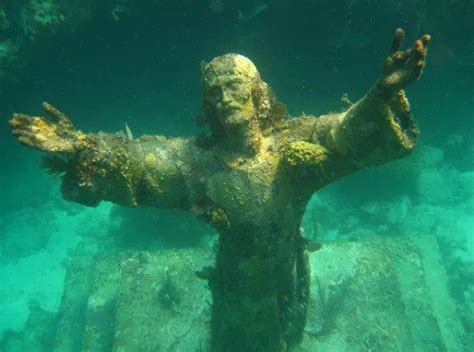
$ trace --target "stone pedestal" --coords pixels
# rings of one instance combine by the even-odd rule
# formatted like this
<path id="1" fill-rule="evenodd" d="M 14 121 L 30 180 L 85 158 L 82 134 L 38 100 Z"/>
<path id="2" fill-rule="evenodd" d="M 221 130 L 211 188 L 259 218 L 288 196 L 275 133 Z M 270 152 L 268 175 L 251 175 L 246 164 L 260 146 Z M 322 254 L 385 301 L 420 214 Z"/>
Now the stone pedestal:
<path id="1" fill-rule="evenodd" d="M 311 304 L 303 342 L 296 351 L 468 351 L 464 341 L 464 332 L 455 303 L 449 295 L 446 276 L 435 237 L 430 236 L 418 238 L 402 237 L 327 244 L 310 256 L 311 274 Z M 213 264 L 214 253 L 206 248 L 157 251 L 128 251 L 105 253 L 93 257 L 73 256 L 69 264 L 62 305 L 56 319 L 49 318 L 48 332 L 56 335 L 48 346 L 44 345 L 44 351 L 206 351 L 209 347 L 209 327 L 211 296 L 206 281 L 198 278 L 194 272 Z M 28 324 L 23 333 L 7 335 L 0 346 L 2 351 L 13 351 L 9 346 L 26 346 L 34 341 L 34 349 L 40 351 L 38 340 L 32 341 L 31 336 L 44 336 L 39 331 L 45 327 Z M 33 311 L 30 322 L 40 321 L 37 315 L 42 311 Z"/>

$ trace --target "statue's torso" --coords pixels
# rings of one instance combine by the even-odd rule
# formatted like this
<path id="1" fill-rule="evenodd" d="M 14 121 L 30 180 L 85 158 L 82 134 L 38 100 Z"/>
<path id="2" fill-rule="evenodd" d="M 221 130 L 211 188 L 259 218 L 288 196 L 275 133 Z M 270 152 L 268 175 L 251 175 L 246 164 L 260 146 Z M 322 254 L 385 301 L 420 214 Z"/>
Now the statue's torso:
<path id="1" fill-rule="evenodd" d="M 298 191 L 298 186 L 295 181 L 289 178 L 283 164 L 281 155 L 278 151 L 264 150 L 254 156 L 245 157 L 241 156 L 234 156 L 211 149 L 200 156 L 193 164 L 188 183 L 191 190 L 191 203 L 192 211 L 198 215 L 209 211 L 226 217 L 231 223 L 240 224 L 263 225 L 299 221 L 302 213 L 301 209 L 304 205 Z"/>
<path id="2" fill-rule="evenodd" d="M 299 224 L 306 204 L 310 197 L 314 187 L 301 179 L 293 166 L 288 166 L 288 154 L 284 153 L 293 142 L 309 140 L 312 133 L 312 118 L 300 118 L 291 121 L 286 125 L 263 138 L 259 152 L 254 155 L 233 154 L 224 148 L 216 146 L 209 148 L 199 147 L 196 138 L 154 138 L 150 144 L 141 146 L 145 159 L 145 165 L 150 177 L 150 198 L 157 197 L 156 205 L 160 204 L 168 193 L 173 197 L 179 194 L 179 202 L 169 201 L 178 208 L 189 210 L 206 221 L 213 224 L 217 221 L 225 221 L 236 224 L 263 226 L 270 225 Z M 151 206 L 155 204 L 153 199 L 150 199 Z"/>

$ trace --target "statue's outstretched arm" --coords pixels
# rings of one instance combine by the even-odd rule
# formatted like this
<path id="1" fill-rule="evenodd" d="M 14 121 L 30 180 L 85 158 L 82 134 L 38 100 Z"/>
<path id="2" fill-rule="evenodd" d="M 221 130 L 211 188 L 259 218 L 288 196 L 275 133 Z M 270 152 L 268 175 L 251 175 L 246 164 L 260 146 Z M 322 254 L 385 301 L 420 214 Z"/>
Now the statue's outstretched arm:
<path id="1" fill-rule="evenodd" d="M 346 111 L 342 113 L 323 116 L 317 119 L 312 138 L 330 151 L 346 158 L 353 162 L 356 167 L 360 167 L 384 163 L 404 156 L 410 153 L 414 148 L 418 132 L 411 113 L 409 104 L 403 89 L 419 78 L 425 65 L 428 44 L 431 39 L 427 34 L 415 41 L 414 47 L 404 51 L 399 50 L 404 36 L 403 30 L 397 28 L 390 49 L 389 54 L 384 63 L 383 73 L 366 95 Z"/>
<path id="2" fill-rule="evenodd" d="M 179 158 L 185 154 L 186 140 L 177 138 L 171 139 L 160 136 L 146 136 L 135 140 L 127 128 L 127 133 L 107 134 L 87 134 L 75 129 L 69 118 L 50 104 L 44 102 L 43 106 L 51 119 L 15 113 L 10 123 L 13 132 L 21 143 L 47 153 L 42 164 L 53 174 L 62 175 L 62 191 L 64 198 L 89 206 L 96 206 L 103 200 L 129 206 L 147 205 L 165 208 L 187 208 L 186 188 L 180 172 L 184 162 Z"/>

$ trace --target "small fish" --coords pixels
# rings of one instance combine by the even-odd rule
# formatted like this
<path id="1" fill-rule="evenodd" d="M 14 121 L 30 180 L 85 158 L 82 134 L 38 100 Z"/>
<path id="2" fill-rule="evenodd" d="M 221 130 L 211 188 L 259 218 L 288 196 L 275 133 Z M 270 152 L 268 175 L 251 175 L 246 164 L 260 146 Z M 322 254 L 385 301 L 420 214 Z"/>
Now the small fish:
<path id="1" fill-rule="evenodd" d="M 125 129 L 126 135 L 129 141 L 132 141 L 134 138 L 131 130 L 127 124 L 126 122 L 125 125 Z"/>

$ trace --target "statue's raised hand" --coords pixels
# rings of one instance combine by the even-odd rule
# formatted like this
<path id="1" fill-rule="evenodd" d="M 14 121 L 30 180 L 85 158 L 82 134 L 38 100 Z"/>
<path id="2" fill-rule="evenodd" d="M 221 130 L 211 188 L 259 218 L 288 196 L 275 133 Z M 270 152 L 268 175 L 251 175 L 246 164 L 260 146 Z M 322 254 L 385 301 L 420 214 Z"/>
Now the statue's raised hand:
<path id="1" fill-rule="evenodd" d="M 46 102 L 42 105 L 46 113 L 52 118 L 48 119 L 44 117 L 31 116 L 23 114 L 14 114 L 12 119 L 9 122 L 13 133 L 21 143 L 33 148 L 48 152 L 69 154 L 73 152 L 75 144 L 80 136 L 80 132 L 74 129 L 73 125 L 69 118 L 63 113 L 50 104 Z"/>
<path id="2" fill-rule="evenodd" d="M 401 28 L 397 28 L 391 45 L 388 57 L 385 59 L 382 76 L 376 85 L 377 93 L 388 98 L 392 96 L 400 90 L 405 88 L 412 82 L 418 79 L 421 75 L 425 64 L 427 52 L 427 46 L 430 40 L 430 35 L 424 35 L 419 39 L 416 40 L 412 48 L 405 50 L 399 50 L 405 35 Z"/>

